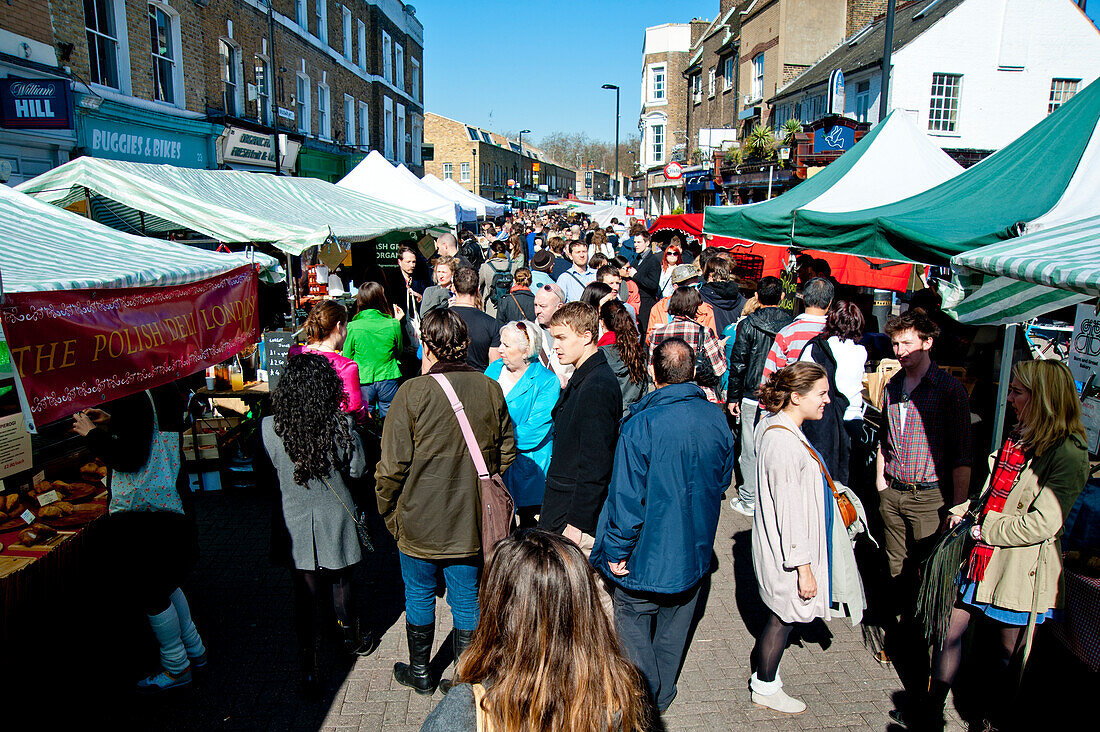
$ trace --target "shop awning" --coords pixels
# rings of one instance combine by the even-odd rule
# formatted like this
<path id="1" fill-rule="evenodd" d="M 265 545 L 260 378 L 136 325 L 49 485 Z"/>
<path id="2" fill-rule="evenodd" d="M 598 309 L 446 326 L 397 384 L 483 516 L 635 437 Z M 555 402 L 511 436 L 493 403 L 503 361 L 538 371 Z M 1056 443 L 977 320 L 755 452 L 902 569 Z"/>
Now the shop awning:
<path id="1" fill-rule="evenodd" d="M 957 255 L 951 260 L 954 272 L 966 298 L 954 308 L 960 322 L 980 324 L 1005 324 L 1022 322 L 1059 308 L 1100 296 L 1100 214 Z M 1093 202 L 1093 210 L 1100 212 L 1100 199 Z"/>
<path id="2" fill-rule="evenodd" d="M 363 241 L 396 231 L 410 232 L 436 228 L 443 231 L 447 223 L 439 217 L 404 209 L 316 179 L 222 170 L 204 170 L 80 157 L 18 186 L 19 191 L 64 208 L 87 198 L 94 218 L 121 230 L 142 233 L 159 233 L 181 229 L 196 231 L 224 243 L 270 242 L 285 252 L 296 254 L 334 238 L 342 243 Z"/>

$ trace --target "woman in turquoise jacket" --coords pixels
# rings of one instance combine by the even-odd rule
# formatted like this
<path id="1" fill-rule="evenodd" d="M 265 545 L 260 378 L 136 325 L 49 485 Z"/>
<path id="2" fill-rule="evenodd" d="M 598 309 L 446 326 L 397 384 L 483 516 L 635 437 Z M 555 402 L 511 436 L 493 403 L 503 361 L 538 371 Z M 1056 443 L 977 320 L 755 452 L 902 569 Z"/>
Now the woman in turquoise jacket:
<path id="1" fill-rule="evenodd" d="M 360 286 L 356 297 L 357 313 L 347 327 L 347 335 L 343 348 L 343 355 L 355 361 L 358 366 L 363 404 L 383 418 L 387 415 L 390 404 L 398 389 L 400 373 L 399 358 L 403 348 L 403 334 L 400 320 L 403 314 L 399 308 L 391 308 L 381 285 L 376 282 L 367 282 Z"/>
<path id="2" fill-rule="evenodd" d="M 489 365 L 485 374 L 499 383 L 504 393 L 510 416 L 514 423 L 517 458 L 502 477 L 515 501 L 521 527 L 535 526 L 534 517 L 541 508 L 553 443 L 553 428 L 552 411 L 557 402 L 561 387 L 557 376 L 538 361 L 542 332 L 531 321 L 514 321 L 503 326 L 500 333 L 500 358 Z"/>

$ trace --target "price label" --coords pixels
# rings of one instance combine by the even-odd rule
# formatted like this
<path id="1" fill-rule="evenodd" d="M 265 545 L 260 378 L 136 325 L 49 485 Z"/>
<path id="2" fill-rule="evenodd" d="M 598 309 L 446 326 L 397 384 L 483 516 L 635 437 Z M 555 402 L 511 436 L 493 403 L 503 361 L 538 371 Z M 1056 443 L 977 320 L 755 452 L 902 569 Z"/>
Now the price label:
<path id="1" fill-rule="evenodd" d="M 45 481 L 45 470 L 36 473 L 33 478 L 32 482 L 32 486 L 36 485 L 41 482 Z"/>
<path id="2" fill-rule="evenodd" d="M 35 521 L 36 517 L 32 511 L 28 509 L 23 512 L 20 517 L 26 524 L 30 525 Z"/>
<path id="3" fill-rule="evenodd" d="M 37 497 L 39 504 L 43 507 L 60 500 L 61 498 L 60 494 L 55 490 L 51 490 L 42 494 Z"/>

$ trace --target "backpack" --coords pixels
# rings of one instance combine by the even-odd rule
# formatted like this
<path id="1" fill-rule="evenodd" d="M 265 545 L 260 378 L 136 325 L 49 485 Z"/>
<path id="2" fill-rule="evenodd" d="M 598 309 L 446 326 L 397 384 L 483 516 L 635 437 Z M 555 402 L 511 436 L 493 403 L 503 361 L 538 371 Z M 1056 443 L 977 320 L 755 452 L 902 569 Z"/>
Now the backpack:
<path id="1" fill-rule="evenodd" d="M 499 307 L 499 303 L 509 294 L 514 282 L 514 278 L 511 268 L 511 260 L 509 259 L 504 270 L 498 270 L 490 261 L 489 266 L 494 272 L 490 283 L 489 296 L 490 302 Z"/>
<path id="2" fill-rule="evenodd" d="M 459 244 L 459 252 L 471 265 L 473 269 L 477 270 L 485 260 L 484 256 L 480 247 L 475 239 L 468 239 Z"/>
<path id="3" fill-rule="evenodd" d="M 702 387 L 717 388 L 720 384 L 720 378 L 716 375 L 712 364 L 705 351 L 705 345 L 706 327 L 700 326 L 699 334 L 695 348 L 696 357 L 695 366 L 695 376 L 694 380 L 696 384 Z"/>

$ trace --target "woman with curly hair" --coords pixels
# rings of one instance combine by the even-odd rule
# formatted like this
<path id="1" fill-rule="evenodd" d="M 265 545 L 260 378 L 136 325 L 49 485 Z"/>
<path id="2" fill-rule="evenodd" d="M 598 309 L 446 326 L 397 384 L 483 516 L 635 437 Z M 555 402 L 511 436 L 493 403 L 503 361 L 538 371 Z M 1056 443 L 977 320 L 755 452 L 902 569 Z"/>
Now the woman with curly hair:
<path id="1" fill-rule="evenodd" d="M 634 732 L 648 728 L 645 701 L 639 674 L 625 656 L 607 615 L 602 611 L 593 570 L 577 545 L 553 532 L 527 529 L 499 542 L 488 565 L 482 587 L 483 615 L 469 648 L 458 663 L 456 684 L 429 716 L 420 732 L 486 729 L 503 732 Z"/>
<path id="2" fill-rule="evenodd" d="M 333 607 L 346 651 L 356 655 L 369 655 L 376 646 L 369 633 L 361 633 L 359 620 L 352 607 L 351 568 L 362 559 L 354 515 L 354 503 L 343 476 L 360 477 L 366 468 L 365 454 L 350 417 L 342 411 L 346 398 L 339 376 L 324 356 L 304 352 L 291 358 L 272 396 L 272 415 L 263 419 L 261 429 L 264 445 L 278 476 L 283 514 L 290 537 L 294 572 L 296 622 L 303 681 L 309 691 L 319 687 L 317 605 L 322 585 L 331 585 Z"/>
<path id="3" fill-rule="evenodd" d="M 399 388 L 385 423 L 375 485 L 379 512 L 396 541 L 405 591 L 406 627 L 410 661 L 394 665 L 394 679 L 422 695 L 432 695 L 439 680 L 428 672 L 434 638 L 437 574 L 442 572 L 454 624 L 455 659 L 469 643 L 479 619 L 477 583 L 481 562 L 480 482 L 459 421 L 444 386 L 450 387 L 461 404 L 490 474 L 504 473 L 517 457 L 513 426 L 500 384 L 466 363 L 470 339 L 465 322 L 451 307 L 430 311 L 421 323 L 425 375 L 410 379 Z"/>
<path id="4" fill-rule="evenodd" d="M 631 406 L 651 389 L 647 371 L 647 361 L 634 320 L 624 304 L 613 297 L 599 306 L 601 336 L 598 342 L 598 347 L 604 354 L 619 383 L 622 394 L 623 412 L 624 417 L 629 414 Z"/>
<path id="5" fill-rule="evenodd" d="M 314 353 L 327 358 L 341 379 L 347 399 L 343 409 L 359 421 L 366 419 L 366 408 L 363 402 L 360 384 L 359 367 L 353 360 L 343 355 L 341 351 L 348 334 L 347 325 L 348 319 L 346 307 L 332 300 L 325 300 L 316 304 L 311 311 L 303 327 L 306 338 L 306 346 L 293 346 L 288 353 L 291 357 L 304 353 Z"/>

